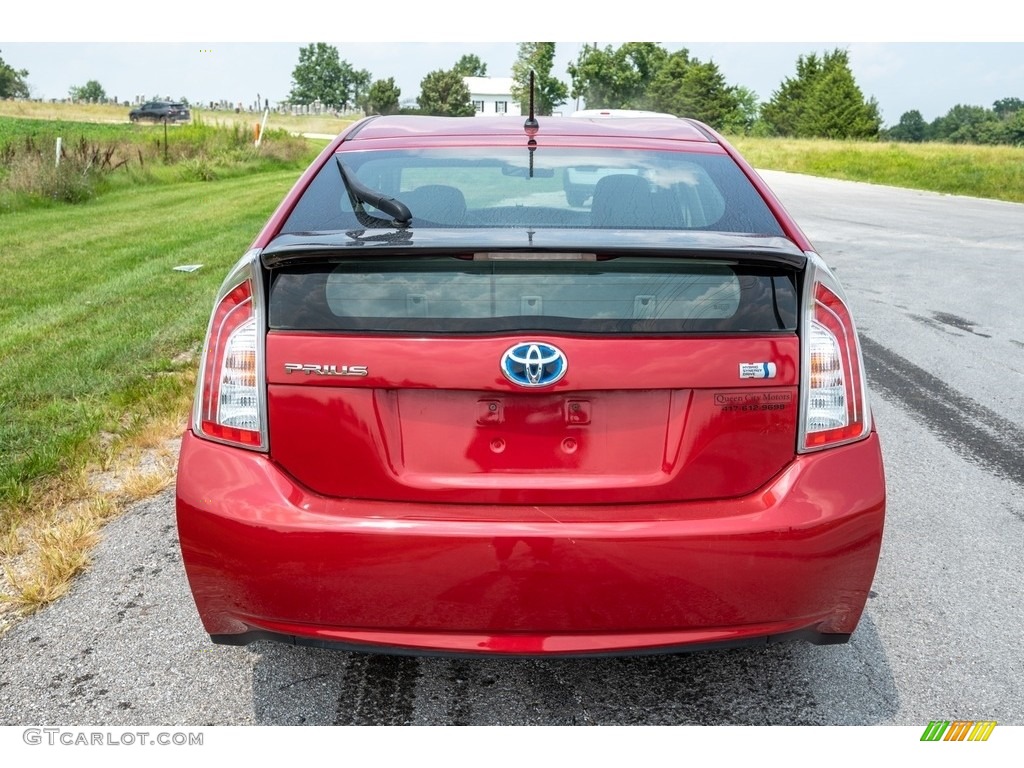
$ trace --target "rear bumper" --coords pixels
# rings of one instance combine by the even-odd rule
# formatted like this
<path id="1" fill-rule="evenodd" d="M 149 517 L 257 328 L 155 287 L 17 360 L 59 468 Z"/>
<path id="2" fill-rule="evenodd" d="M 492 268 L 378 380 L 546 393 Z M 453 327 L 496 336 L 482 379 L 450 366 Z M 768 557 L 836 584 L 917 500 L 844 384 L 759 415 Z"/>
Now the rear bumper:
<path id="1" fill-rule="evenodd" d="M 321 497 L 299 486 L 264 455 L 207 442 L 187 433 L 182 444 L 177 486 L 178 526 L 185 568 L 205 630 L 218 642 L 243 643 L 270 637 L 300 644 L 411 653 L 567 654 L 659 652 L 795 638 L 842 643 L 857 625 L 873 578 L 881 542 L 885 505 L 884 477 L 877 438 L 798 458 L 759 492 L 739 499 L 667 504 L 524 507 L 518 506 L 391 503 Z"/>

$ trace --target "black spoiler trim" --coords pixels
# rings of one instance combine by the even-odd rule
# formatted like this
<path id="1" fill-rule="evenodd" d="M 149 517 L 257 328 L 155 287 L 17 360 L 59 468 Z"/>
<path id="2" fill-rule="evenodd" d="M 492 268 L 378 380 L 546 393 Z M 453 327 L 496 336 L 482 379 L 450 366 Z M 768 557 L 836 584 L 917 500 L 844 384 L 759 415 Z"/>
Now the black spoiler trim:
<path id="1" fill-rule="evenodd" d="M 806 267 L 808 256 L 789 241 L 781 238 L 762 238 L 738 236 L 703 237 L 675 242 L 663 233 L 652 233 L 646 237 L 641 233 L 629 232 L 620 238 L 605 236 L 601 239 L 545 237 L 539 232 L 531 233 L 531 244 L 523 232 L 523 237 L 468 237 L 461 231 L 451 238 L 420 238 L 411 230 L 374 230 L 342 233 L 281 235 L 262 250 L 261 258 L 264 268 L 273 269 L 289 264 L 314 262 L 323 259 L 360 257 L 377 258 L 400 257 L 467 256 L 480 252 L 525 253 L 593 253 L 600 257 L 678 257 L 783 266 L 800 271 Z"/>

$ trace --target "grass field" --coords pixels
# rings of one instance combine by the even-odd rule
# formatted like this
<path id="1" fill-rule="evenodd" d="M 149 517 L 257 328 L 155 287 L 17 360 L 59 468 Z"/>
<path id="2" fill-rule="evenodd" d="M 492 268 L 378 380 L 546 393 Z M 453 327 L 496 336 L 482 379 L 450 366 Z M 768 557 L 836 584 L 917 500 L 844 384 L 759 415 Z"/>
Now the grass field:
<path id="1" fill-rule="evenodd" d="M 192 365 L 192 360 L 179 364 L 173 360 L 199 343 L 217 286 L 296 177 L 296 171 L 283 171 L 208 184 L 192 183 L 149 189 L 143 196 L 132 190 L 108 194 L 86 204 L 0 216 L 0 349 L 0 403 L 5 414 L 0 427 L 0 504 L 28 499 L 33 481 L 98 456 L 90 446 L 100 431 L 118 432 L 125 416 L 135 421 L 166 410 L 168 398 L 180 394 L 172 374 Z M 195 273 L 176 272 L 173 267 L 184 264 L 205 265 Z"/>
<path id="2" fill-rule="evenodd" d="M 749 162 L 759 168 L 975 197 L 1024 202 L 1024 147 L 956 145 L 932 143 L 914 144 L 887 142 L 866 142 L 735 137 L 730 140 Z"/>
<path id="3" fill-rule="evenodd" d="M 142 134 L 141 129 L 153 130 L 156 126 L 143 126 L 127 123 L 122 124 L 108 123 L 96 123 L 62 120 L 48 120 L 0 116 L 0 150 L 7 146 L 22 144 L 29 138 L 49 138 L 53 136 L 65 136 L 70 139 L 81 137 L 101 141 L 119 141 L 131 139 Z"/>
<path id="4" fill-rule="evenodd" d="M 0 558 L 7 576 L 6 600 L 33 607 L 60 594 L 68 577 L 88 561 L 77 561 L 81 541 L 91 541 L 109 507 L 89 505 L 84 519 L 67 521 L 68 501 L 90 491 L 83 478 L 116 465 L 118 454 L 160 423 L 165 432 L 180 434 L 191 398 L 196 356 L 218 285 L 298 175 L 290 169 L 209 183 L 196 182 L 112 192 L 84 204 L 0 214 L 0 441 Z M 183 264 L 204 265 L 190 274 L 172 269 Z M 28 555 L 35 565 L 29 567 L 12 565 Z"/>
<path id="5" fill-rule="evenodd" d="M 160 489 L 173 477 L 173 456 L 157 455 L 158 473 L 141 476 L 135 469 L 146 451 L 160 450 L 165 439 L 181 432 L 191 399 L 197 352 L 216 289 L 231 264 L 239 258 L 274 207 L 324 143 L 295 138 L 283 129 L 269 130 L 258 151 L 245 124 L 213 125 L 200 119 L 178 126 L 165 127 L 102 120 L 113 108 L 54 109 L 50 106 L 0 101 L 0 159 L 0 358 L 0 560 L 5 578 L 0 583 L 0 606 L 36 607 L 61 594 L 73 574 L 87 563 L 88 546 L 102 522 L 133 498 Z M 53 155 L 56 135 L 70 150 L 57 169 Z M 193 273 L 173 270 L 184 263 L 204 265 Z M 81 196 L 63 196 L 73 182 Z M 109 490 L 112 476 L 118 476 L 116 492 Z"/>

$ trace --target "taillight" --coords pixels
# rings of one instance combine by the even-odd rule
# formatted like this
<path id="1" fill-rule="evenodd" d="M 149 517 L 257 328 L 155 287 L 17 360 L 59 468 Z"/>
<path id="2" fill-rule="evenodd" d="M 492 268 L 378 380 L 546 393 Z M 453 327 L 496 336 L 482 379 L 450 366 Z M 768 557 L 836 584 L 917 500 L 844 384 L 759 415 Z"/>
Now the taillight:
<path id="1" fill-rule="evenodd" d="M 218 441 L 256 449 L 266 449 L 265 409 L 263 390 L 263 370 L 261 318 L 257 280 L 258 268 L 255 254 L 250 254 L 240 262 L 225 281 L 216 300 L 206 339 L 197 389 L 193 424 L 197 434 Z"/>
<path id="2" fill-rule="evenodd" d="M 800 450 L 809 451 L 851 442 L 866 436 L 870 429 L 870 420 L 861 355 L 854 324 L 838 283 L 823 266 L 809 267 L 810 290 L 805 295 L 804 326 L 802 356 L 802 416 Z"/>

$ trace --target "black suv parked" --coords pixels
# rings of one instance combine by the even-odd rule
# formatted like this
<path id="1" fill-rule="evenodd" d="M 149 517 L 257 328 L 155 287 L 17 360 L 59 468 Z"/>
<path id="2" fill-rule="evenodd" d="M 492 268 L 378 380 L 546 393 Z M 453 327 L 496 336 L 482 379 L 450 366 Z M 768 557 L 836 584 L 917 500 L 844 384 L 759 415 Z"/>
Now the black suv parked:
<path id="1" fill-rule="evenodd" d="M 178 121 L 185 122 L 190 119 L 190 110 L 183 104 L 178 102 L 158 101 L 150 101 L 132 110 L 129 115 L 130 121 L 135 122 L 145 119 L 161 122 L 174 122 Z"/>

